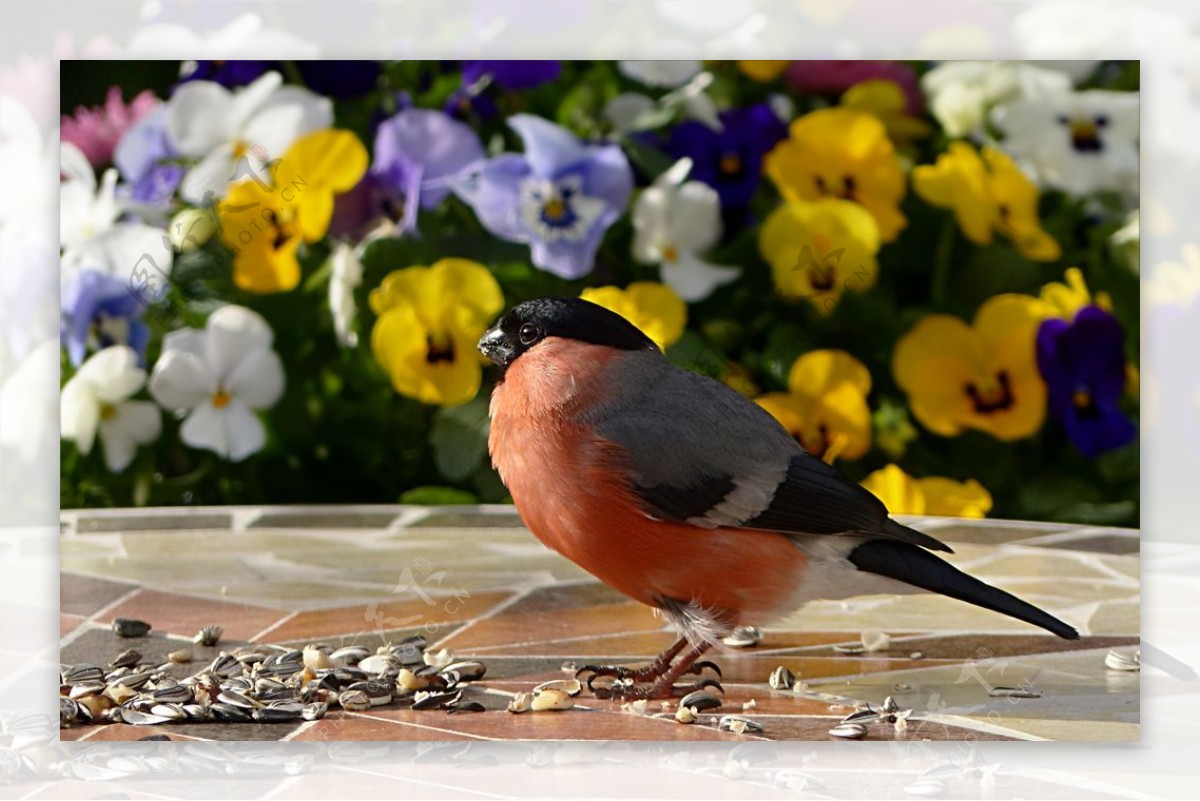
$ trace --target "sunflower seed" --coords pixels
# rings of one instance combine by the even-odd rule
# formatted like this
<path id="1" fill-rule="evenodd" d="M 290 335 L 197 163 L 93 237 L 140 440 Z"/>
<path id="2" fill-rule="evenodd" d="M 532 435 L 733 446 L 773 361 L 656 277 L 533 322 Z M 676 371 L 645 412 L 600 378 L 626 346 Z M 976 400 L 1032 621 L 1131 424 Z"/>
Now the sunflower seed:
<path id="1" fill-rule="evenodd" d="M 372 706 L 377 706 L 389 703 L 392 699 L 392 690 L 389 685 L 383 682 L 374 680 L 357 682 L 350 685 L 346 691 L 361 691 L 365 693 L 369 699 Z"/>
<path id="2" fill-rule="evenodd" d="M 557 711 L 569 709 L 574 706 L 574 699 L 565 691 L 553 688 L 548 688 L 533 695 L 530 708 L 533 712 L 548 711 Z"/>
<path id="3" fill-rule="evenodd" d="M 473 713 L 487 712 L 486 706 L 477 701 L 471 701 L 464 703 L 457 703 L 447 707 L 448 714 Z"/>
<path id="4" fill-rule="evenodd" d="M 68 668 L 63 675 L 63 683 L 68 684 L 78 684 L 83 682 L 96 681 L 102 681 L 105 677 L 104 671 L 99 667 L 95 665 L 86 663 L 82 663 Z"/>
<path id="5" fill-rule="evenodd" d="M 853 723 L 845 722 L 835 727 L 829 731 L 829 735 L 842 739 L 863 739 L 867 734 L 867 727 L 859 723 Z"/>
<path id="6" fill-rule="evenodd" d="M 136 741 L 144 741 L 148 742 L 153 741 L 171 741 L 172 738 L 166 734 L 159 733 L 141 737 Z"/>
<path id="7" fill-rule="evenodd" d="M 157 701 L 167 703 L 185 703 L 193 700 L 193 692 L 191 688 L 185 685 L 177 684 L 178 685 L 169 686 L 156 689 L 151 692 L 151 696 Z"/>
<path id="8" fill-rule="evenodd" d="M 471 660 L 452 663 L 441 669 L 443 674 L 452 672 L 458 675 L 460 681 L 470 682 L 479 680 L 486 674 L 486 667 L 482 662 Z"/>
<path id="9" fill-rule="evenodd" d="M 220 692 L 218 699 L 219 702 L 244 709 L 253 709 L 260 704 L 253 699 L 236 691 L 229 690 Z"/>
<path id="10" fill-rule="evenodd" d="M 129 673 L 121 675 L 115 675 L 111 674 L 107 682 L 108 686 L 125 686 L 135 690 L 140 689 L 149 681 L 153 674 L 151 671 L 141 671 L 143 672 Z"/>
<path id="11" fill-rule="evenodd" d="M 997 686 L 989 690 L 989 696 L 994 697 L 1002 697 L 1022 699 L 1033 699 L 1042 697 L 1041 692 L 1031 687 L 1019 687 Z"/>
<path id="12" fill-rule="evenodd" d="M 419 711 L 441 708 L 458 702 L 462 696 L 462 690 L 450 692 L 440 692 L 438 691 L 418 693 L 414 700 L 412 708 Z"/>
<path id="13" fill-rule="evenodd" d="M 104 713 L 115 705 L 113 701 L 105 696 L 96 694 L 98 695 L 89 695 L 78 700 L 78 703 L 81 708 L 86 709 L 93 720 L 101 718 Z"/>
<path id="14" fill-rule="evenodd" d="M 303 719 L 309 721 L 318 720 L 324 717 L 328 710 L 328 704 L 323 702 L 312 702 L 304 705 L 301 715 Z"/>
<path id="15" fill-rule="evenodd" d="M 544 682 L 534 687 L 533 692 L 535 695 L 546 690 L 553 689 L 563 692 L 570 696 L 577 697 L 582 691 L 583 685 L 578 679 L 558 679 Z"/>
<path id="16" fill-rule="evenodd" d="M 166 722 L 170 722 L 171 719 L 166 717 L 136 710 L 134 709 L 122 708 L 118 710 L 120 721 L 132 725 L 154 725 Z"/>
<path id="17" fill-rule="evenodd" d="M 681 705 L 674 716 L 676 721 L 683 724 L 692 724 L 698 717 L 698 711 L 693 707 L 685 706 Z"/>
<path id="18" fill-rule="evenodd" d="M 396 685 L 398 692 L 402 695 L 425 689 L 430 686 L 431 680 L 429 676 L 419 676 L 406 668 L 400 670 L 397 676 Z"/>
<path id="19" fill-rule="evenodd" d="M 747 717 L 732 715 L 725 715 L 718 720 L 718 730 L 730 731 L 737 734 L 742 734 L 748 732 L 759 732 L 763 731 L 763 725 Z"/>
<path id="20" fill-rule="evenodd" d="M 910 654 L 910 659 L 915 660 L 919 660 L 924 658 L 923 652 L 919 651 L 915 651 Z"/>
<path id="21" fill-rule="evenodd" d="M 75 701 L 65 696 L 60 698 L 60 726 L 69 726 L 79 721 L 81 714 L 81 706 Z"/>
<path id="22" fill-rule="evenodd" d="M 109 668 L 115 668 L 126 667 L 130 668 L 136 666 L 140 661 L 143 655 L 135 649 L 128 649 L 118 654 L 109 664 Z"/>
<path id="23" fill-rule="evenodd" d="M 192 639 L 194 643 L 207 647 L 213 646 L 217 644 L 224 632 L 223 626 L 215 625 L 210 625 L 200 629 Z"/>
<path id="24" fill-rule="evenodd" d="M 209 719 L 210 715 L 207 707 L 199 704 L 189 703 L 191 704 L 184 704 L 183 708 L 189 720 L 204 720 Z"/>
<path id="25" fill-rule="evenodd" d="M 253 719 L 262 722 L 279 722 L 292 721 L 301 718 L 304 708 L 302 704 L 290 702 L 285 702 L 256 709 L 253 714 Z"/>
<path id="26" fill-rule="evenodd" d="M 864 653 L 866 649 L 862 644 L 855 643 L 851 644 L 837 644 L 833 646 L 833 650 L 838 653 L 850 655 L 855 655 Z"/>
<path id="27" fill-rule="evenodd" d="M 367 693 L 361 690 L 344 690 L 338 694 L 338 702 L 342 708 L 348 711 L 364 711 L 369 709 L 372 705 L 371 701 Z"/>
<path id="28" fill-rule="evenodd" d="M 103 681 L 88 681 L 71 686 L 68 695 L 74 700 L 78 700 L 86 696 L 101 694 L 107 686 Z"/>
<path id="29" fill-rule="evenodd" d="M 302 659 L 303 665 L 311 670 L 326 669 L 335 667 L 330 657 L 331 648 L 326 644 L 320 643 L 312 644 L 306 645 L 302 652 Z"/>
<path id="30" fill-rule="evenodd" d="M 191 662 L 193 657 L 191 651 L 187 649 L 183 649 L 179 650 L 173 651 L 168 654 L 168 660 L 172 663 L 182 664 Z"/>
<path id="31" fill-rule="evenodd" d="M 769 686 L 774 689 L 779 690 L 791 690 L 795 685 L 795 675 L 787 668 L 783 666 L 779 666 L 772 671 L 768 680 Z"/>
<path id="32" fill-rule="evenodd" d="M 532 702 L 532 694 L 528 692 L 517 692 L 507 705 L 507 711 L 514 713 L 522 713 L 530 710 Z"/>
<path id="33" fill-rule="evenodd" d="M 338 666 L 351 665 L 356 665 L 366 658 L 370 655 L 369 649 L 364 646 L 352 646 L 343 647 L 333 651 L 330 655 L 330 659 Z"/>
<path id="34" fill-rule="evenodd" d="M 380 675 L 389 670 L 400 666 L 400 661 L 395 657 L 390 654 L 374 654 L 366 657 L 357 662 L 357 668 L 369 674 Z"/>
<path id="35" fill-rule="evenodd" d="M 226 653 L 222 653 L 216 657 L 210 665 L 208 671 L 222 678 L 232 678 L 239 675 L 242 670 L 242 665 L 236 658 L 231 655 Z"/>
<path id="36" fill-rule="evenodd" d="M 1109 650 L 1104 659 L 1107 668 L 1118 671 L 1140 671 L 1140 650 L 1130 653 L 1121 652 L 1116 650 Z"/>
<path id="37" fill-rule="evenodd" d="M 252 720 L 251 710 L 222 702 L 219 702 L 212 705 L 210 708 L 214 718 L 221 721 L 236 722 L 242 722 Z"/>
<path id="38" fill-rule="evenodd" d="M 729 635 L 723 638 L 722 642 L 730 647 L 743 648 L 753 647 L 759 643 L 762 638 L 762 634 L 760 630 L 753 626 L 738 626 Z"/>
<path id="39" fill-rule="evenodd" d="M 715 695 L 704 691 L 695 691 L 683 697 L 680 701 L 680 705 L 694 708 L 698 712 L 704 712 L 719 708 L 722 704 L 721 699 Z"/>
<path id="40" fill-rule="evenodd" d="M 175 721 L 186 719 L 187 714 L 182 705 L 171 703 L 159 703 L 150 708 L 149 713 L 156 716 Z"/>
<path id="41" fill-rule="evenodd" d="M 152 627 L 148 622 L 138 620 L 123 618 L 115 618 L 112 623 L 112 629 L 115 634 L 120 637 L 129 638 L 142 637 L 149 633 Z"/>
<path id="42" fill-rule="evenodd" d="M 440 670 L 446 667 L 452 663 L 452 657 L 447 649 L 442 649 L 434 653 L 426 652 L 423 655 L 423 661 L 428 665 Z"/>
<path id="43" fill-rule="evenodd" d="M 881 714 L 869 706 L 863 709 L 858 709 L 843 718 L 843 723 L 850 723 L 867 724 L 879 721 L 881 718 Z"/>

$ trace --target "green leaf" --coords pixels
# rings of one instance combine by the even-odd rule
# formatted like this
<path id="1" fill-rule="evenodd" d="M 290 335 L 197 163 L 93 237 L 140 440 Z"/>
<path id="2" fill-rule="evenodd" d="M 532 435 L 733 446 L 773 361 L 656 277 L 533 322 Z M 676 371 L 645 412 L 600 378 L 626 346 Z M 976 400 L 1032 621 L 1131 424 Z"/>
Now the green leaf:
<path id="1" fill-rule="evenodd" d="M 1136 524 L 1137 503 L 1131 499 L 1108 503 L 1082 503 L 1069 506 L 1056 512 L 1047 519 L 1055 521 L 1095 525 L 1125 525 Z"/>
<path id="2" fill-rule="evenodd" d="M 1097 503 L 1101 500 L 1101 493 L 1097 488 L 1079 477 L 1067 475 L 1044 475 L 1024 484 L 1019 492 L 1019 502 L 1031 517 L 1039 519 L 1061 519 L 1060 514 L 1066 509 Z"/>
<path id="3" fill-rule="evenodd" d="M 488 404 L 485 398 L 477 398 L 462 405 L 442 408 L 435 415 L 430 438 L 434 453 L 435 463 L 443 476 L 453 481 L 464 480 L 477 470 L 487 452 L 488 420 Z"/>
<path id="4" fill-rule="evenodd" d="M 719 379 L 728 370 L 725 358 L 708 342 L 704 338 L 692 331 L 685 331 L 681 338 L 667 349 L 666 354 L 669 361 L 678 366 L 696 373 Z"/>
<path id="5" fill-rule="evenodd" d="M 402 504 L 425 505 L 464 505 L 477 503 L 478 499 L 470 492 L 450 487 L 428 485 L 415 488 L 402 493 L 398 502 Z"/>

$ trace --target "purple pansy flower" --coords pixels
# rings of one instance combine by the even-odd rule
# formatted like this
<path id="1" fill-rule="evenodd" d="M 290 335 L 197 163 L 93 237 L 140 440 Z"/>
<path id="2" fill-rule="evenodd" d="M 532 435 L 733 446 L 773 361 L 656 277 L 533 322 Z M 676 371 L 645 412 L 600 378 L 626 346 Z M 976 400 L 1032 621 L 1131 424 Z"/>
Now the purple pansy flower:
<path id="1" fill-rule="evenodd" d="M 413 108 L 406 108 L 378 125 L 374 146 L 374 162 L 371 170 L 372 186 L 382 190 L 383 212 L 388 216 L 400 220 L 402 231 L 416 231 L 417 208 L 434 208 L 451 192 L 447 179 L 471 165 L 484 159 L 485 152 L 476 133 L 468 126 L 437 110 Z"/>
<path id="2" fill-rule="evenodd" d="M 89 348 L 99 350 L 112 345 L 127 345 L 139 354 L 139 361 L 143 361 L 149 338 L 149 329 L 140 319 L 145 307 L 142 298 L 129 287 L 129 281 L 99 270 L 84 269 L 72 277 L 62 289 L 62 304 L 61 337 L 73 365 L 78 366 L 83 362 Z"/>
<path id="3" fill-rule="evenodd" d="M 453 190 L 472 206 L 486 230 L 506 240 L 530 244 L 533 265 L 564 278 L 576 279 L 592 271 L 595 254 L 606 229 L 623 213 L 632 192 L 633 173 L 623 152 L 616 144 L 594 145 L 583 143 L 567 130 L 544 119 L 520 113 L 508 121 L 524 142 L 524 154 L 503 154 L 485 162 L 479 169 L 454 181 Z"/>
<path id="4" fill-rule="evenodd" d="M 226 61 L 201 60 L 197 61 L 185 61 L 181 70 L 180 82 L 197 80 L 212 81 L 230 89 L 250 84 L 269 70 L 275 68 L 276 62 L 261 60 L 230 60 Z"/>
<path id="5" fill-rule="evenodd" d="M 138 202 L 162 205 L 168 203 L 184 174 L 182 165 L 163 163 L 179 154 L 172 144 L 166 130 L 166 108 L 160 106 L 127 131 L 115 148 L 113 160 L 128 187 L 128 198 Z"/>
<path id="6" fill-rule="evenodd" d="M 1080 310 L 1071 322 L 1057 318 L 1047 320 L 1040 326 L 1037 337 L 1037 359 L 1039 369 L 1048 387 L 1048 405 L 1051 415 L 1065 426 L 1067 435 L 1078 450 L 1089 458 L 1127 444 L 1137 434 L 1134 425 L 1117 406 L 1126 382 L 1126 370 L 1123 333 L 1117 319 L 1099 307 L 1089 306 Z"/>
<path id="7" fill-rule="evenodd" d="M 489 76 L 494 83 L 503 88 L 513 90 L 524 90 L 557 79 L 561 73 L 561 62 L 552 60 L 469 60 L 463 62 L 463 85 L 473 85 L 485 76 Z"/>
<path id="8" fill-rule="evenodd" d="M 673 159 L 690 158 L 694 164 L 689 178 L 704 182 L 717 190 L 724 210 L 741 209 L 748 205 L 761 179 L 763 156 L 779 141 L 787 136 L 786 125 L 766 103 L 760 103 L 741 109 L 732 109 L 719 113 L 722 130 L 716 130 L 701 122 L 687 121 L 680 124 L 671 133 L 667 147 Z"/>
<path id="9" fill-rule="evenodd" d="M 558 78 L 561 73 L 561 62 L 548 60 L 472 60 L 462 62 L 462 85 L 449 97 L 444 106 L 445 113 L 460 119 L 473 115 L 483 119 L 493 119 L 499 112 L 490 90 L 492 85 L 508 90 L 522 90 L 532 88 Z"/>

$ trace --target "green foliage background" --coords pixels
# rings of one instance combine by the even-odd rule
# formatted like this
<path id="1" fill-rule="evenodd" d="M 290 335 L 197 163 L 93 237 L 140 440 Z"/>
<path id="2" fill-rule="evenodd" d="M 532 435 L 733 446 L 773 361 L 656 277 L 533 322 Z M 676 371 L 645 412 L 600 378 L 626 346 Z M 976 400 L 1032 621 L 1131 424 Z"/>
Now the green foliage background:
<path id="1" fill-rule="evenodd" d="M 327 242 L 301 249 L 302 285 L 292 292 L 263 296 L 240 291 L 232 284 L 229 255 L 217 241 L 175 260 L 168 312 L 155 323 L 146 363 L 155 363 L 163 333 L 181 326 L 201 327 L 218 301 L 242 304 L 262 314 L 273 328 L 287 376 L 287 391 L 279 404 L 264 415 L 269 434 L 266 449 L 239 464 L 182 445 L 177 421 L 165 413 L 163 435 L 120 476 L 107 472 L 98 448 L 83 458 L 69 442 L 61 448 L 61 503 L 65 507 L 290 503 L 501 502 L 508 496 L 487 462 L 485 441 L 487 380 L 477 399 L 459 408 L 437 409 L 398 395 L 369 352 L 372 319 L 366 296 L 389 271 L 453 255 L 473 259 L 491 268 L 504 290 L 506 305 L 550 294 L 576 295 L 585 287 L 658 279 L 658 268 L 636 264 L 629 256 L 632 234 L 628 213 L 608 231 L 592 274 L 572 283 L 531 267 L 526 247 L 500 241 L 482 229 L 469 207 L 454 198 L 420 216 L 421 239 L 376 239 L 363 252 L 364 280 L 358 294 L 360 344 L 353 350 L 338 347 L 327 302 Z M 1110 235 L 1125 222 L 1116 197 L 1076 199 L 1055 191 L 1042 194 L 1042 226 L 1062 244 L 1062 259 L 1051 264 L 1027 261 L 1004 239 L 983 248 L 963 238 L 949 212 L 923 203 L 910 189 L 901 208 L 909 222 L 896 241 L 881 248 L 878 285 L 869 292 L 846 292 L 833 316 L 821 319 L 807 303 L 787 304 L 775 295 L 768 267 L 758 254 L 756 224 L 728 228 L 710 260 L 744 267 L 736 285 L 688 308 L 688 332 L 667 353 L 679 365 L 720 378 L 730 360 L 745 366 L 762 392 L 785 390 L 788 370 L 799 355 L 814 348 L 842 348 L 866 363 L 874 380 L 869 406 L 904 410 L 906 400 L 891 376 L 891 354 L 899 337 L 929 313 L 950 313 L 969 321 L 983 299 L 1002 292 L 1036 293 L 1048 281 L 1061 281 L 1066 267 L 1080 266 L 1092 291 L 1109 292 L 1126 334 L 1128 358 L 1137 365 L 1139 349 L 1138 279 L 1109 244 Z M 1092 461 L 1079 454 L 1050 417 L 1036 436 L 1008 444 L 976 431 L 948 439 L 921 431 L 898 462 L 907 473 L 979 480 L 994 496 L 993 517 L 1137 525 L 1140 455 L 1137 442 Z M 607 62 L 565 62 L 562 77 L 548 85 L 498 96 L 501 114 L 477 128 L 488 152 L 520 149 L 504 118 L 518 111 L 547 117 L 586 137 L 606 134 L 601 112 L 606 102 L 621 91 L 647 91 Z M 438 62 L 386 63 L 378 89 L 361 98 L 335 101 L 335 126 L 355 130 L 370 148 L 367 132 L 373 116 L 394 112 L 396 92 L 406 90 L 418 107 L 439 108 L 461 82 L 456 65 Z M 146 87 L 165 99 L 179 71 L 179 63 L 63 62 L 62 111 L 100 104 L 109 86 L 121 86 L 126 100 Z M 716 79 L 710 91 L 719 107 L 748 105 L 781 88 L 749 81 L 731 61 L 710 65 Z M 667 155 L 627 138 L 622 143 L 643 184 L 670 166 Z M 1137 62 L 1102 64 L 1105 88 L 1137 89 Z M 855 481 L 892 461 L 875 446 L 865 458 L 837 466 Z M 760 221 L 781 201 L 766 179 L 754 199 L 751 217 Z M 916 163 L 931 163 L 948 143 L 940 133 L 917 144 Z M 830 98 L 791 94 L 798 114 L 830 104 Z M 1137 422 L 1137 402 L 1129 399 L 1127 411 Z M 73 372 L 64 356 L 63 381 Z M 299 83 L 298 72 L 285 70 L 286 78 Z"/>

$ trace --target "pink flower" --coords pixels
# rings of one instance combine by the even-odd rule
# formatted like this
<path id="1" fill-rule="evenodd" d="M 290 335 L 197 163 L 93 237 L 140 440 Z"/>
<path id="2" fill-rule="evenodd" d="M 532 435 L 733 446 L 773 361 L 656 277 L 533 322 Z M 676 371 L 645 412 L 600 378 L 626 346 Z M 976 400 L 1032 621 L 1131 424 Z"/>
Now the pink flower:
<path id="1" fill-rule="evenodd" d="M 61 140 L 76 145 L 86 156 L 93 167 L 98 168 L 111 163 L 114 148 L 125 132 L 142 117 L 160 104 L 159 99 L 150 91 L 141 92 L 127 106 L 123 101 L 120 88 L 114 86 L 109 89 L 104 106 L 92 108 L 78 107 L 73 117 L 63 116 L 61 123 Z"/>
<path id="2" fill-rule="evenodd" d="M 785 73 L 786 82 L 796 91 L 819 94 L 840 94 L 850 87 L 867 80 L 878 79 L 889 80 L 899 85 L 907 98 L 907 113 L 920 113 L 923 108 L 923 98 L 914 72 L 909 66 L 893 61 L 859 60 L 807 60 L 791 62 Z"/>

